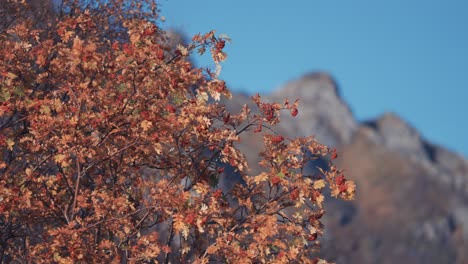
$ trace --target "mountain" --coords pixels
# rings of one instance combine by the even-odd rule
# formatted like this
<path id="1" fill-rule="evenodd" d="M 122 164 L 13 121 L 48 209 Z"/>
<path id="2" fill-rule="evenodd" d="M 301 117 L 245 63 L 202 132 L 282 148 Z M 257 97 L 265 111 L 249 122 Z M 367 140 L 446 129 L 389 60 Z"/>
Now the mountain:
<path id="1" fill-rule="evenodd" d="M 269 95 L 261 96 L 268 101 L 283 101 L 285 97 L 291 101 L 300 98 L 299 115 L 294 118 L 289 115 L 281 116 L 281 124 L 274 129 L 288 137 L 315 135 L 320 142 L 337 148 L 339 154 L 338 165 L 346 170 L 348 178 L 356 181 L 358 189 L 355 201 L 345 202 L 331 198 L 327 200 L 328 215 L 325 221 L 326 234 L 322 240 L 323 246 L 322 254 L 328 259 L 340 263 L 468 263 L 468 161 L 443 147 L 433 144 L 422 137 L 418 131 L 394 113 L 386 113 L 374 120 L 360 122 L 356 120 L 347 104 L 343 101 L 336 83 L 328 73 L 319 72 L 309 74 L 289 83 Z M 259 172 L 257 154 L 262 150 L 262 140 L 257 136 L 243 137 L 240 147 L 250 161 L 251 173 Z M 244 103 L 251 104 L 248 95 L 238 94 L 225 104 L 230 111 L 238 111 Z"/>

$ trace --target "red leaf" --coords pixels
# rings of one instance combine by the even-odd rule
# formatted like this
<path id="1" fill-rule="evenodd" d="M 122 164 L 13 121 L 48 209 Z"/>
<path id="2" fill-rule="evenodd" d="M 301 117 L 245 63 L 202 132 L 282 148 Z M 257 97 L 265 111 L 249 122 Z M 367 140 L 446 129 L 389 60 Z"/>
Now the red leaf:
<path id="1" fill-rule="evenodd" d="M 281 143 L 284 139 L 284 137 L 280 135 L 276 136 L 272 136 L 271 138 L 271 142 L 275 144 Z"/>
<path id="2" fill-rule="evenodd" d="M 153 24 L 153 26 L 151 26 L 145 29 L 142 35 L 145 36 L 149 36 L 154 34 L 156 30 L 156 28 Z"/>
<path id="3" fill-rule="evenodd" d="M 131 55 L 133 54 L 133 50 L 132 46 L 126 43 L 124 43 L 123 46 L 123 50 L 127 55 Z"/>
<path id="4" fill-rule="evenodd" d="M 115 41 L 112 45 L 113 46 L 111 46 L 113 50 L 118 50 L 119 48 L 119 42 Z"/>
<path id="5" fill-rule="evenodd" d="M 199 41 L 201 37 L 200 34 L 197 34 L 193 36 L 192 39 L 193 42 L 198 42 Z"/>
<path id="6" fill-rule="evenodd" d="M 318 196 L 319 197 L 321 194 L 321 192 L 317 190 L 314 190 L 311 196 L 311 200 L 315 202 Z"/>
<path id="7" fill-rule="evenodd" d="M 271 180 L 272 184 L 275 185 L 276 185 L 281 182 L 281 178 L 277 176 L 274 176 Z"/>
<path id="8" fill-rule="evenodd" d="M 309 235 L 307 239 L 309 241 L 315 241 L 317 238 L 317 234 L 316 233 L 312 235 Z"/>
<path id="9" fill-rule="evenodd" d="M 196 216 L 194 213 L 192 213 L 188 214 L 185 218 L 185 222 L 190 225 L 194 225 L 195 224 Z"/>
<path id="10" fill-rule="evenodd" d="M 219 92 L 223 92 L 226 88 L 226 86 L 225 81 L 221 81 L 219 84 L 218 86 L 217 84 L 216 91 Z"/>
<path id="11" fill-rule="evenodd" d="M 256 128 L 253 132 L 256 133 L 258 133 L 262 131 L 262 127 L 263 123 L 262 120 L 260 120 Z"/>
<path id="12" fill-rule="evenodd" d="M 230 113 L 229 113 L 223 117 L 223 121 L 226 125 L 230 120 Z"/>
<path id="13" fill-rule="evenodd" d="M 162 248 L 163 252 L 166 253 L 166 254 L 171 252 L 172 251 L 170 247 L 166 245 L 165 244 Z"/>
<path id="14" fill-rule="evenodd" d="M 348 188 L 347 188 L 346 184 L 343 184 L 339 185 L 339 191 L 342 192 L 346 192 Z"/>
<path id="15" fill-rule="evenodd" d="M 331 156 L 332 161 L 333 160 L 337 158 L 338 156 L 336 149 L 334 148 L 332 153 Z"/>
<path id="16" fill-rule="evenodd" d="M 312 224 L 316 221 L 320 219 L 320 217 L 321 219 L 324 213 L 324 211 L 318 211 L 320 212 L 315 212 L 311 215 L 309 217 L 309 223 Z"/>
<path id="17" fill-rule="evenodd" d="M 176 112 L 176 108 L 171 104 L 169 104 L 166 106 L 166 110 L 171 113 L 175 113 Z"/>
<path id="18" fill-rule="evenodd" d="M 171 80 L 171 84 L 174 88 L 175 87 L 177 86 L 179 82 L 178 79 L 174 78 L 172 78 Z"/>
<path id="19" fill-rule="evenodd" d="M 162 60 L 164 59 L 164 51 L 162 49 L 158 49 L 156 52 L 156 55 L 157 59 Z"/>
<path id="20" fill-rule="evenodd" d="M 290 194 L 290 199 L 292 200 L 296 200 L 299 196 L 299 191 L 298 189 L 294 189 Z"/>
<path id="21" fill-rule="evenodd" d="M 221 40 L 217 42 L 216 47 L 219 51 L 220 50 L 224 48 L 225 46 L 225 41 L 223 40 Z"/>
<path id="22" fill-rule="evenodd" d="M 223 149 L 222 153 L 227 155 L 228 154 L 230 153 L 230 149 L 228 145 L 225 145 Z"/>
<path id="23" fill-rule="evenodd" d="M 150 113 L 147 111 L 142 111 L 140 114 L 141 117 L 145 120 L 149 120 Z"/>
<path id="24" fill-rule="evenodd" d="M 346 180 L 345 181 L 344 175 L 341 175 L 335 178 L 335 182 L 337 185 L 341 185 L 344 184 Z"/>
<path id="25" fill-rule="evenodd" d="M 216 199 L 220 198 L 223 194 L 222 190 L 221 189 L 217 189 L 213 194 L 213 197 Z"/>

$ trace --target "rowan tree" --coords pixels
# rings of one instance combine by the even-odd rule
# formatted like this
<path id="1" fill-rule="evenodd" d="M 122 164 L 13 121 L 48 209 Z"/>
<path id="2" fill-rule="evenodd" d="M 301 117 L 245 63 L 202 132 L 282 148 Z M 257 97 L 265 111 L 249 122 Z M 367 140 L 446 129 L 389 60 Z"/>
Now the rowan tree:
<path id="1" fill-rule="evenodd" d="M 219 100 L 231 96 L 225 82 L 219 79 L 217 70 L 197 68 L 188 60 L 189 56 L 209 52 L 217 65 L 226 59 L 224 48 L 229 39 L 226 35 L 217 36 L 214 31 L 194 36 L 189 44 L 174 47 L 161 27 L 156 3 L 152 1 L 114 1 L 64 1 L 53 8 L 52 22 L 36 24 L 31 16 L 14 16 L 28 9 L 28 3 L 10 3 L 7 10 L 13 20 L 2 24 L 0 35 L 0 231 L 0 260 L 40 263 L 169 263 L 318 263 L 319 238 L 323 233 L 321 218 L 325 212 L 323 205 L 326 187 L 335 198 L 352 199 L 355 187 L 353 182 L 345 179 L 341 171 L 332 164 L 337 152 L 319 143 L 312 137 L 290 138 L 275 133 L 274 126 L 280 122 L 280 114 L 298 115 L 298 102 L 265 103 L 258 94 L 252 98 L 258 110 L 252 111 L 245 105 L 239 113 L 229 113 Z M 261 155 L 264 171 L 257 175 L 249 175 L 247 161 L 238 148 L 239 136 L 246 133 L 262 133 L 265 147 Z M 315 159 L 327 160 L 330 166 L 313 175 L 307 175 L 304 169 Z M 226 189 L 219 189 L 218 177 L 239 177 L 241 183 Z"/>

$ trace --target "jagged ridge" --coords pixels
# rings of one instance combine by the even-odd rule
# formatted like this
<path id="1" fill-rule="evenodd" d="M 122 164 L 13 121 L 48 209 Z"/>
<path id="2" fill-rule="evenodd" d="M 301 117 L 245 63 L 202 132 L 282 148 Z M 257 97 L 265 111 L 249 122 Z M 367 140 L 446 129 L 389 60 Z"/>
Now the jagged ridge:
<path id="1" fill-rule="evenodd" d="M 330 259 L 343 263 L 463 263 L 467 261 L 468 246 L 462 241 L 468 241 L 468 162 L 462 157 L 442 147 L 431 143 L 422 137 L 420 133 L 403 119 L 392 113 L 385 113 L 377 119 L 363 122 L 356 121 L 349 107 L 340 95 L 336 82 L 329 74 L 321 72 L 308 74 L 265 96 L 266 100 L 276 101 L 300 99 L 300 113 L 295 119 L 287 115 L 281 117 L 282 121 L 277 130 L 289 137 L 314 135 L 324 144 L 337 147 L 341 156 L 340 165 L 347 169 L 348 177 L 355 180 L 358 186 L 357 199 L 351 203 L 329 200 L 328 231 L 324 243 L 324 254 Z M 258 172 L 256 156 L 262 147 L 260 138 L 250 136 L 245 138 L 240 146 L 250 162 L 253 173 Z M 233 100 L 226 102 L 229 109 L 234 110 L 249 101 L 246 95 L 235 95 Z"/>

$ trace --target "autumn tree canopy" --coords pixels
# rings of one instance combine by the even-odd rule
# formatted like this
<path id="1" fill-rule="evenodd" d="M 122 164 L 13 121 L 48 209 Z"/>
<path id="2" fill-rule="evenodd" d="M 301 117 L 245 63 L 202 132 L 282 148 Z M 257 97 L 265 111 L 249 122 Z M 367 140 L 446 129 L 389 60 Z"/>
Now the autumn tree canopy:
<path id="1" fill-rule="evenodd" d="M 258 95 L 251 97 L 259 111 L 252 111 L 246 105 L 237 113 L 229 113 L 219 100 L 231 96 L 225 82 L 218 78 L 217 69 L 203 69 L 194 67 L 187 57 L 209 52 L 217 65 L 227 58 L 223 50 L 230 38 L 213 32 L 194 35 L 190 44 L 173 47 L 161 26 L 156 3 L 152 1 L 69 1 L 43 6 L 48 19 L 35 20 L 30 4 L 6 1 L 0 8 L 4 15 L 0 24 L 0 262 L 71 263 L 318 263 L 319 237 L 324 233 L 320 220 L 325 211 L 323 205 L 325 192 L 342 199 L 353 199 L 355 184 L 345 179 L 341 171 L 331 163 L 337 153 L 312 138 L 287 138 L 275 133 L 275 126 L 285 114 L 298 115 L 298 102 L 265 103 Z M 258 175 L 250 175 L 245 157 L 238 149 L 239 136 L 246 133 L 262 133 L 264 140 L 261 165 L 265 169 Z M 307 175 L 304 169 L 314 159 L 328 160 L 331 164 L 316 175 Z M 228 189 L 219 189 L 218 177 L 239 177 L 241 183 Z"/>

